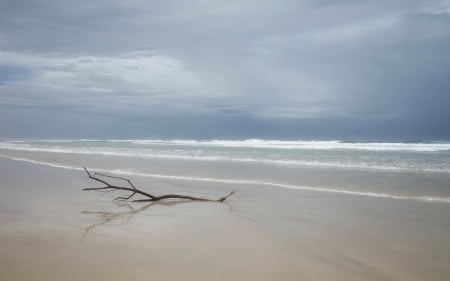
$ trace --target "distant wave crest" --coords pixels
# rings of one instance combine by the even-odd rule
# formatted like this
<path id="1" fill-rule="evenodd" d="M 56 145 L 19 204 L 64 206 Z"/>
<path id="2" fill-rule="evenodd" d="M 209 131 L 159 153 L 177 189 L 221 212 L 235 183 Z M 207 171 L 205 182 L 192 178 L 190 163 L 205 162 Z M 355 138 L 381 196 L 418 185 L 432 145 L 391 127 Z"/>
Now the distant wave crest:
<path id="1" fill-rule="evenodd" d="M 155 159 L 207 161 L 224 161 L 285 166 L 299 166 L 350 169 L 379 170 L 384 171 L 450 173 L 448 154 L 450 143 L 349 143 L 338 141 L 288 141 L 252 139 L 240 141 L 215 140 L 207 141 L 184 140 L 64 140 L 0 141 L 0 149 L 43 152 L 117 156 Z M 391 154 L 377 154 L 384 151 L 397 152 L 396 156 L 392 159 Z M 438 158 L 433 155 L 438 152 Z"/>
<path id="2" fill-rule="evenodd" d="M 354 150 L 377 151 L 410 151 L 423 152 L 446 151 L 450 151 L 450 142 L 348 142 L 337 140 L 322 141 L 320 140 L 312 140 L 308 141 L 302 140 L 291 141 L 283 140 L 267 140 L 257 139 L 235 140 L 182 140 L 136 139 L 79 139 L 75 140 L 69 139 L 50 139 L 48 140 L 34 140 L 26 141 L 20 140 L 0 142 L 0 147 L 9 146 L 16 144 L 42 144 L 73 143 L 89 145 L 91 143 L 117 143 L 130 144 L 140 146 L 160 145 L 171 146 L 187 146 L 210 147 L 252 148 L 271 149 L 288 149 L 321 150 Z"/>
<path id="3" fill-rule="evenodd" d="M 192 146 L 232 147 L 253 148 L 289 149 L 325 150 L 358 150 L 381 151 L 413 151 L 422 152 L 443 151 L 450 150 L 450 143 L 443 142 L 441 143 L 435 143 L 381 142 L 345 142 L 337 140 L 327 141 L 295 141 L 273 140 L 249 139 L 245 140 L 210 140 L 206 141 L 188 140 L 109 140 L 113 142 L 128 142 L 139 145 L 169 145 Z"/>

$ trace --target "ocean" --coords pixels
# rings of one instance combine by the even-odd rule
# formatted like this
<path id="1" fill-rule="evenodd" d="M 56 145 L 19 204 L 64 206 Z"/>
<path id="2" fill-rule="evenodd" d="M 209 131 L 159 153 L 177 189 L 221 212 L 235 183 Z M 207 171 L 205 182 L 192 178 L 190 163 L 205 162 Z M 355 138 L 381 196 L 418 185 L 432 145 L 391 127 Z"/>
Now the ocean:
<path id="1" fill-rule="evenodd" d="M 104 172 L 131 176 L 144 176 L 176 181 L 204 181 L 219 182 L 230 185 L 266 185 L 274 188 L 307 189 L 323 192 L 339 193 L 354 196 L 365 196 L 439 203 L 450 203 L 450 142 L 366 142 L 326 141 L 295 141 L 251 139 L 243 140 L 122 140 L 64 139 L 60 140 L 0 140 L 0 156 L 40 164 L 70 169 L 80 169 L 84 166 Z"/>

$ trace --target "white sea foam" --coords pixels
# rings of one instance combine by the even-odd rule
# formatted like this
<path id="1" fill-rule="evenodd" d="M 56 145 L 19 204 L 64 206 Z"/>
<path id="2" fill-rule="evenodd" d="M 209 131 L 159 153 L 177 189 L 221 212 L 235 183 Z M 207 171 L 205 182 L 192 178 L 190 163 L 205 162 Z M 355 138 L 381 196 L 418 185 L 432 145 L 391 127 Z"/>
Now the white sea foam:
<path id="1" fill-rule="evenodd" d="M 348 195 L 369 197 L 382 198 L 400 200 L 407 200 L 442 203 L 450 203 L 450 197 L 426 196 L 406 196 L 384 193 L 380 193 L 360 191 L 349 190 L 337 188 L 317 187 L 296 185 L 272 182 L 268 181 L 252 180 L 227 179 L 208 177 L 182 176 L 175 175 L 157 174 L 138 172 L 132 170 L 118 169 L 109 170 L 105 169 L 96 169 L 97 172 L 110 173 L 119 175 L 148 177 L 162 179 L 205 182 L 213 182 L 227 184 L 252 185 L 258 185 L 300 190 L 306 190 L 318 192 L 322 192 L 342 194 Z M 82 170 L 82 168 L 42 161 L 18 157 L 13 157 L 0 154 L 0 157 L 8 158 L 14 160 L 28 162 L 33 164 L 50 166 L 51 167 L 75 170 Z"/>
<path id="2" fill-rule="evenodd" d="M 261 148 L 284 149 L 297 149 L 320 150 L 357 150 L 380 151 L 413 151 L 422 152 L 443 151 L 450 150 L 450 143 L 410 143 L 374 142 L 344 142 L 336 140 L 330 141 L 291 141 L 271 140 L 249 139 L 247 140 L 213 140 L 207 141 L 185 140 L 123 140 L 123 142 L 130 142 L 134 144 L 147 145 L 172 145 L 195 146 L 229 147 L 242 148 Z M 122 142 L 119 140 L 113 140 L 117 142 Z"/>
<path id="3" fill-rule="evenodd" d="M 290 156 L 283 158 L 277 160 L 278 156 L 272 157 L 268 153 L 262 152 L 254 153 L 247 157 L 245 153 L 230 151 L 224 148 L 219 151 L 206 151 L 192 147 L 184 148 L 179 148 L 169 147 L 175 144 L 192 145 L 198 145 L 203 142 L 195 141 L 173 140 L 174 141 L 151 140 L 107 140 L 114 143 L 125 142 L 128 146 L 92 145 L 92 142 L 104 142 L 100 140 L 42 140 L 38 141 L 6 141 L 0 142 L 0 149 L 41 152 L 99 155 L 156 159 L 196 161 L 224 161 L 246 163 L 251 163 L 284 166 L 297 166 L 327 168 L 350 169 L 401 172 L 420 172 L 443 173 L 450 173 L 449 163 L 442 164 L 436 163 L 435 159 L 430 163 L 418 162 L 408 163 L 402 154 L 400 161 L 388 163 L 373 161 L 366 161 L 355 158 L 349 161 L 341 159 L 337 160 L 323 158 L 317 159 L 305 159 L 301 156 L 294 159 Z M 138 145 L 134 144 L 136 142 L 155 145 L 164 145 L 164 149 L 143 148 Z M 338 140 L 329 142 L 307 142 L 310 143 L 330 143 L 339 144 Z M 262 142 L 270 142 L 270 141 L 248 140 L 249 143 Z M 226 141 L 211 141 L 210 143 L 222 143 Z M 69 142 L 73 142 L 77 145 L 65 145 Z M 275 142 L 290 143 L 285 141 L 271 141 L 277 143 Z M 304 153 L 300 151 L 295 153 Z"/>
<path id="4" fill-rule="evenodd" d="M 138 140 L 126 139 L 122 140 L 118 139 L 105 140 L 97 139 L 84 139 L 76 140 L 61 139 L 57 140 L 45 140 L 17 141 L 1 142 L 2 145 L 6 143 L 12 144 L 17 143 L 68 143 L 72 142 L 81 144 L 84 143 L 88 144 L 94 142 L 126 143 L 138 145 L 157 145 L 180 146 L 220 147 L 249 148 L 288 149 L 325 150 L 353 150 L 376 151 L 408 151 L 423 152 L 446 151 L 450 151 L 450 142 L 345 142 L 337 140 L 325 141 L 304 141 L 300 140 L 296 141 L 268 140 L 255 139 L 239 140 L 168 140 L 148 139 Z"/>
<path id="5" fill-rule="evenodd" d="M 20 157 L 11 156 L 2 154 L 0 154 L 1 159 L 2 158 L 5 158 L 17 161 L 27 162 L 32 164 L 39 165 L 50 166 L 50 167 L 66 169 L 73 170 L 82 170 L 82 168 L 59 164 L 43 161 L 39 161 L 31 159 Z"/>

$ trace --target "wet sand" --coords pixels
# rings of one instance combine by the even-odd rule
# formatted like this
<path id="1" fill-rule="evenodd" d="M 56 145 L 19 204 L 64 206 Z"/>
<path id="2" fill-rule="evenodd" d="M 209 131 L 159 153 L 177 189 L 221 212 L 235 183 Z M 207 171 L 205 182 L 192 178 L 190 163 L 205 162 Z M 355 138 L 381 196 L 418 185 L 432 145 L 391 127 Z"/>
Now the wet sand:
<path id="1" fill-rule="evenodd" d="M 189 202 L 177 201 L 153 204 L 137 203 L 120 204 L 110 201 L 115 195 L 81 191 L 82 187 L 95 186 L 81 171 L 56 168 L 0 158 L 0 280 L 267 280 L 447 280 L 450 276 L 450 204 L 376 198 L 301 190 L 289 190 L 263 186 L 222 184 L 218 183 L 132 177 L 133 182 L 141 188 L 156 194 L 180 193 L 198 196 L 219 197 L 235 189 L 237 193 L 226 204 L 206 202 Z"/>

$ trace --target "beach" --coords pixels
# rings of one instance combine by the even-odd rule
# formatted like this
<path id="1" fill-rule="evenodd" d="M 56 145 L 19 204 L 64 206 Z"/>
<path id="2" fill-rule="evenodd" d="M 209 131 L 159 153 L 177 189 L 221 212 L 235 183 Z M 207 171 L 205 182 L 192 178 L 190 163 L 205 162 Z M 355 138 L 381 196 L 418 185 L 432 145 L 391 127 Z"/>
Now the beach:
<path id="1" fill-rule="evenodd" d="M 88 1 L 60 0 L 32 1 L 8 0 L 0 2 L 0 281 L 450 281 L 450 0 L 374 1 L 209 1 Z"/>
<path id="2" fill-rule="evenodd" d="M 450 203 L 377 197 L 317 190 L 280 188 L 273 186 L 233 182 L 203 181 L 172 177 L 150 177 L 135 175 L 127 175 L 138 188 L 158 195 L 172 193 L 218 198 L 233 190 L 237 192 L 226 203 L 173 201 L 153 203 L 119 202 L 112 200 L 117 194 L 82 191 L 85 187 L 99 186 L 88 179 L 81 167 L 69 169 L 48 164 L 62 162 L 83 160 L 85 166 L 94 168 L 109 163 L 122 163 L 139 160 L 108 156 L 87 156 L 59 153 L 47 153 L 47 160 L 34 163 L 23 159 L 29 151 L 15 156 L 17 160 L 12 160 L 11 151 L 4 152 L 0 162 L 0 280 L 252 280 L 447 280 L 450 275 L 450 244 L 448 238 L 450 231 Z"/>
<path id="3" fill-rule="evenodd" d="M 374 1 L 146 1 L 0 0 L 0 281 L 450 281 L 450 0 Z"/>

